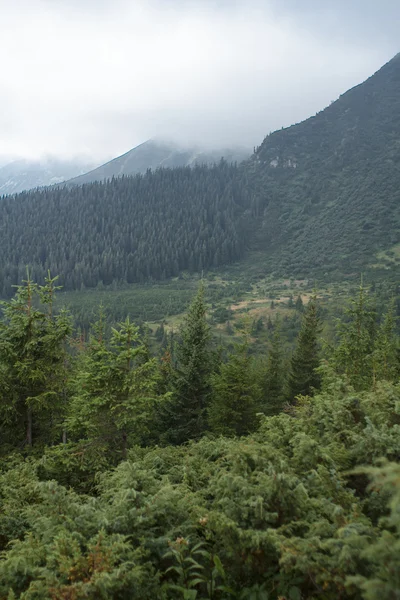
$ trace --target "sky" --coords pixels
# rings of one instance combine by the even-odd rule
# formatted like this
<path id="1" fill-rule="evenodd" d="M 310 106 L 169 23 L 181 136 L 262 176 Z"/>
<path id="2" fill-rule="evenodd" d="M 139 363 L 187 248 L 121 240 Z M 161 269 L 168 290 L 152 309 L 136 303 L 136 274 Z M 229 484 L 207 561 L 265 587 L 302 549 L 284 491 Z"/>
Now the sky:
<path id="1" fill-rule="evenodd" d="M 400 4 L 397 0 L 152 0 L 0 0 L 0 162 L 11 157 L 37 158 L 44 155 L 53 155 L 61 158 L 84 157 L 99 163 L 122 153 L 150 138 L 170 139 L 183 144 L 197 144 L 205 147 L 258 146 L 269 132 L 292 124 L 315 114 L 348 89 L 363 81 L 399 52 Z"/>

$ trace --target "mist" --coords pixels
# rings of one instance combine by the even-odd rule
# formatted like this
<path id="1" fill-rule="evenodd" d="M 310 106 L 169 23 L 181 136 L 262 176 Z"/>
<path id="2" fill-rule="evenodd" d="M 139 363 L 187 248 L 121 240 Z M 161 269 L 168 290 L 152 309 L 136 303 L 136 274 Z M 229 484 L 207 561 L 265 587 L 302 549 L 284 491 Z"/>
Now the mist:
<path id="1" fill-rule="evenodd" d="M 169 139 L 184 145 L 200 145 L 205 147 L 256 146 L 271 131 L 290 125 L 316 113 L 348 89 L 369 77 L 397 52 L 400 9 L 397 2 L 384 1 L 377 5 L 366 2 L 302 2 L 269 0 L 206 1 L 50 0 L 0 0 L 0 47 L 2 59 L 2 76 L 0 82 L 0 156 L 35 158 L 48 154 L 61 158 L 84 157 L 99 162 L 123 153 L 149 138 Z"/>

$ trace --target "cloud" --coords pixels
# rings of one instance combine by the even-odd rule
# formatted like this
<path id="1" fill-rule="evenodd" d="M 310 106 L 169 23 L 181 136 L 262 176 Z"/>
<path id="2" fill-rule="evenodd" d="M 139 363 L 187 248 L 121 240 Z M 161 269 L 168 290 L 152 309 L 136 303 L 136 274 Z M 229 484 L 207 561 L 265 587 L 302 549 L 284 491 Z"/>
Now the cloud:
<path id="1" fill-rule="evenodd" d="M 353 12 L 345 12 L 349 3 L 335 3 L 336 8 L 316 8 L 323 4 L 305 0 L 300 12 L 294 0 L 185 1 L 179 0 L 0 0 L 0 51 L 3 59 L 0 83 L 0 154 L 34 156 L 50 153 L 62 156 L 85 154 L 100 160 L 112 157 L 151 137 L 167 137 L 183 142 L 210 145 L 258 145 L 269 131 L 288 125 L 315 113 L 348 88 L 362 81 L 395 53 L 396 36 L 371 39 L 369 25 L 383 4 L 365 17 L 363 30 Z"/>

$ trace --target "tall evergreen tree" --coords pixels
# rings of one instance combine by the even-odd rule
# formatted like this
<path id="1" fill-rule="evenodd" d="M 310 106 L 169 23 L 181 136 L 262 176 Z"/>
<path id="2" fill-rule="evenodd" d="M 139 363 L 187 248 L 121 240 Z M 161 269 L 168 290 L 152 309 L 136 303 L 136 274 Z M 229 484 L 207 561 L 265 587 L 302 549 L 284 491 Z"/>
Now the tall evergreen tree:
<path id="1" fill-rule="evenodd" d="M 125 459 L 130 445 L 146 440 L 154 414 L 158 384 L 158 370 L 156 360 L 149 356 L 147 347 L 140 335 L 138 327 L 128 319 L 112 329 L 110 344 L 105 341 L 102 320 L 97 323 L 95 336 L 91 341 L 81 363 L 81 367 L 78 371 L 68 424 L 72 435 L 77 438 L 90 440 L 106 450 L 114 460 Z"/>
<path id="2" fill-rule="evenodd" d="M 396 329 L 395 302 L 392 300 L 385 315 L 384 316 L 377 333 L 375 345 L 373 361 L 374 369 L 374 379 L 379 380 L 394 381 L 400 376 L 400 349 L 398 339 L 396 335 Z"/>
<path id="3" fill-rule="evenodd" d="M 304 309 L 304 305 L 302 299 L 301 294 L 299 294 L 296 300 L 295 305 L 296 310 L 300 312 L 303 312 Z"/>
<path id="4" fill-rule="evenodd" d="M 47 277 L 45 286 L 39 286 L 32 281 L 28 272 L 28 278 L 17 289 L 15 297 L 9 302 L 3 303 L 4 318 L 0 328 L 0 400 L 2 408 L 2 429 L 12 422 L 17 426 L 13 434 L 13 443 L 17 439 L 29 446 L 33 444 L 35 435 L 43 441 L 50 441 L 51 435 L 58 434 L 66 407 L 65 402 L 65 341 L 71 330 L 70 319 L 64 311 L 55 315 L 53 311 L 56 278 Z"/>
<path id="5" fill-rule="evenodd" d="M 176 345 L 175 356 L 175 364 L 172 374 L 170 389 L 172 394 L 170 401 L 162 409 L 160 417 L 164 440 L 174 444 L 180 444 L 199 437 L 205 432 L 207 422 L 206 411 L 210 393 L 210 377 L 212 369 L 212 358 L 210 352 L 210 328 L 206 320 L 206 310 L 204 286 L 202 282 L 198 291 L 189 309 L 180 332 L 180 342 Z"/>
<path id="6" fill-rule="evenodd" d="M 374 351 L 377 333 L 376 312 L 369 297 L 361 282 L 357 298 L 351 300 L 350 305 L 345 312 L 346 319 L 338 322 L 338 332 L 339 342 L 333 357 L 333 363 L 338 371 L 347 375 L 352 385 L 358 390 L 369 389 L 373 383 L 374 373 Z"/>
<path id="7" fill-rule="evenodd" d="M 247 341 L 237 346 L 234 353 L 230 355 L 227 362 L 221 365 L 220 372 L 212 375 L 212 396 L 208 412 L 210 429 L 215 433 L 223 435 L 245 435 L 255 430 L 257 423 L 256 413 L 259 409 L 260 390 L 257 384 Z"/>
<path id="8" fill-rule="evenodd" d="M 283 356 L 281 332 L 281 326 L 278 320 L 275 323 L 275 330 L 273 336 L 271 345 L 268 354 L 266 370 L 263 383 L 263 400 L 262 404 L 265 415 L 273 415 L 278 413 L 282 408 L 284 400 L 284 385 L 285 381 L 284 374 Z"/>
<path id="9" fill-rule="evenodd" d="M 316 295 L 314 293 L 303 313 L 300 331 L 296 342 L 296 346 L 291 360 L 288 381 L 287 400 L 292 403 L 297 395 L 307 395 L 311 394 L 313 390 L 320 388 L 320 377 L 316 370 L 319 365 L 319 358 L 318 335 L 320 331 L 320 320 Z"/>

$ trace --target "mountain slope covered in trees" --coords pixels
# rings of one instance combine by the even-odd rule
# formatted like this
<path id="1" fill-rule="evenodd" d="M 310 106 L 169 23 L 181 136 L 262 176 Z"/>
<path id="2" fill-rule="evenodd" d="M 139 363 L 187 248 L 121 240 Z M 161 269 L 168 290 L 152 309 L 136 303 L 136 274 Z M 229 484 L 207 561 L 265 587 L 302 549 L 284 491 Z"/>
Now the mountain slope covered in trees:
<path id="1" fill-rule="evenodd" d="M 250 152 L 243 148 L 223 149 L 205 151 L 204 149 L 183 147 L 173 143 L 156 140 L 149 140 L 124 154 L 89 172 L 72 179 L 67 183 L 79 185 L 95 181 L 101 181 L 124 175 L 130 175 L 143 174 L 149 169 L 155 170 L 159 168 L 170 168 L 218 163 L 223 158 L 229 163 L 240 162 L 250 157 Z"/>
<path id="2" fill-rule="evenodd" d="M 27 264 L 31 266 L 32 275 L 42 282 L 49 268 L 51 272 L 64 273 L 61 282 L 67 290 L 95 286 L 100 282 L 107 286 L 114 281 L 131 283 L 175 276 L 184 270 L 201 271 L 240 259 L 244 252 L 243 228 L 247 194 L 241 174 L 236 166 L 221 163 L 213 168 L 202 167 L 161 170 L 132 178 L 117 178 L 105 183 L 96 183 L 68 188 L 45 189 L 4 199 L 0 205 L 1 221 L 0 266 L 0 294 L 9 295 L 15 282 L 24 278 Z"/>
<path id="3" fill-rule="evenodd" d="M 42 281 L 47 269 L 62 274 L 66 289 L 77 289 L 115 282 L 133 282 L 166 278 L 186 270 L 199 271 L 239 261 L 251 250 L 257 250 L 263 272 L 305 277 L 313 273 L 341 276 L 359 271 L 376 263 L 380 268 L 400 268 L 400 54 L 369 79 L 345 94 L 325 110 L 304 122 L 269 135 L 249 161 L 233 167 L 222 160 L 218 165 L 161 169 L 133 177 L 117 178 L 108 182 L 30 192 L 0 202 L 0 294 L 9 295 L 12 286 L 22 279 L 27 263 L 32 266 L 34 277 Z"/>
<path id="4" fill-rule="evenodd" d="M 400 53 L 367 81 L 344 94 L 327 108 L 308 120 L 268 136 L 252 158 L 251 169 L 263 222 L 257 240 L 259 248 L 265 249 L 271 266 L 293 274 L 303 273 L 313 267 L 347 272 L 359 269 L 370 261 L 376 251 L 390 248 L 400 242 Z"/>

